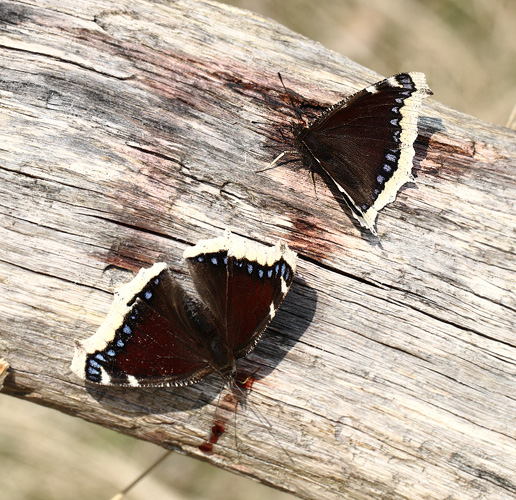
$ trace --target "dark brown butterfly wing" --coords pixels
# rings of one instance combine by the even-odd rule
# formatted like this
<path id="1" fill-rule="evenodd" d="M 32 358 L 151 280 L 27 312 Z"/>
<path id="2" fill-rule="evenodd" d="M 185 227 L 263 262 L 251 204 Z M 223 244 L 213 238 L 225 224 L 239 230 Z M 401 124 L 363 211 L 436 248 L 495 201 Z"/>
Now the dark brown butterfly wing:
<path id="1" fill-rule="evenodd" d="M 270 247 L 228 235 L 212 240 L 202 241 L 185 252 L 185 258 L 189 263 L 192 276 L 200 294 L 225 330 L 225 345 L 235 359 L 244 356 L 253 349 L 282 302 L 292 282 L 296 264 L 296 254 L 285 245 Z"/>
<path id="2" fill-rule="evenodd" d="M 422 99 L 431 92 L 426 85 L 424 74 L 419 73 L 404 73 L 386 79 L 355 94 L 331 107 L 312 125 L 302 130 L 296 140 L 304 155 L 314 164 L 321 167 L 333 181 L 354 214 L 361 224 L 376 234 L 374 226 L 378 211 L 393 200 L 402 185 L 413 179 L 411 173 L 414 151 L 413 144 L 417 136 L 417 121 Z"/>
<path id="3" fill-rule="evenodd" d="M 210 365 L 210 352 L 205 346 L 204 339 L 214 334 L 202 306 L 188 297 L 173 277 L 164 263 L 159 263 L 148 269 L 144 269 L 129 283 L 120 289 L 116 296 L 108 316 L 95 335 L 85 341 L 77 343 L 72 369 L 77 375 L 91 382 L 110 385 L 149 386 L 184 385 L 196 382 L 214 370 Z"/>

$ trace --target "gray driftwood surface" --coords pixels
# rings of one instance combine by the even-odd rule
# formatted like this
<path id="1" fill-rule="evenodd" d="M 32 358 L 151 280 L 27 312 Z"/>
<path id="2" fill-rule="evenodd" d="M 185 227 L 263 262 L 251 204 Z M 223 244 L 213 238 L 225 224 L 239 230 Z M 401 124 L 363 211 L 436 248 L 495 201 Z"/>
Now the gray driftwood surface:
<path id="1" fill-rule="evenodd" d="M 3 391 L 191 455 L 309 499 L 501 499 L 516 498 L 516 299 L 515 294 L 516 132 L 449 110 L 431 98 L 423 104 L 414 170 L 418 185 L 409 185 L 379 214 L 378 239 L 361 230 L 318 177 L 316 198 L 307 172 L 297 161 L 263 173 L 255 173 L 291 144 L 292 110 L 276 74 L 280 70 L 298 105 L 308 116 L 379 79 L 378 75 L 267 19 L 215 3 L 201 2 L 1 0 L 0 7 L 0 294 L 0 354 L 11 366 Z M 259 370 L 254 387 L 236 421 L 231 423 L 210 456 L 197 450 L 207 435 L 221 384 L 216 376 L 189 388 L 123 389 L 87 387 L 69 371 L 74 339 L 89 337 L 106 316 L 115 286 L 128 281 L 139 268 L 165 259 L 191 290 L 182 256 L 184 249 L 201 238 L 219 236 L 225 228 L 246 237 L 271 243 L 283 239 L 300 254 L 296 281 L 267 334 L 242 366 Z M 272 429 L 257 418 L 255 408 L 265 415 Z"/>

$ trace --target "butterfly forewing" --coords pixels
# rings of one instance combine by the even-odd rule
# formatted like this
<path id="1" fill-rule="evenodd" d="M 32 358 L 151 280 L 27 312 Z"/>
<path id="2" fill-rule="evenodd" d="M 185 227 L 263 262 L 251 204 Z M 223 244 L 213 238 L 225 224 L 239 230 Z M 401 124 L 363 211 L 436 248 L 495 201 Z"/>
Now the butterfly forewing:
<path id="1" fill-rule="evenodd" d="M 110 378 L 108 383 L 120 385 L 134 385 L 136 380 L 138 386 L 175 385 L 183 385 L 198 381 L 212 371 L 208 361 L 208 356 L 202 357 L 198 344 L 189 334 L 190 330 L 177 323 L 177 317 L 167 318 L 158 313 L 143 301 L 137 300 L 129 317 L 138 312 L 134 323 L 127 319 L 121 332 L 117 332 L 115 342 L 101 355 L 109 360 L 102 365 Z M 111 361 L 107 353 L 118 348 L 118 353 Z M 125 335 L 126 328 L 133 332 L 137 335 Z M 124 345 L 117 346 L 121 338 Z M 95 358 L 94 354 L 90 359 L 90 364 Z"/>
<path id="2" fill-rule="evenodd" d="M 76 373 L 91 382 L 113 385 L 153 386 L 158 385 L 182 385 L 195 382 L 213 370 L 208 364 L 209 354 L 199 339 L 205 332 L 207 322 L 202 316 L 202 310 L 189 300 L 180 286 L 173 278 L 165 264 L 157 264 L 150 269 L 142 270 L 136 278 L 122 289 L 115 300 L 109 315 L 94 336 L 78 344 L 72 367 Z"/>
<path id="3" fill-rule="evenodd" d="M 244 356 L 253 349 L 284 298 L 292 282 L 294 271 L 292 262 L 287 262 L 288 257 L 282 256 L 278 259 L 267 260 L 265 256 L 262 260 L 250 261 L 244 258 L 229 256 L 228 261 L 228 295 L 227 330 L 228 342 L 237 358 Z"/>

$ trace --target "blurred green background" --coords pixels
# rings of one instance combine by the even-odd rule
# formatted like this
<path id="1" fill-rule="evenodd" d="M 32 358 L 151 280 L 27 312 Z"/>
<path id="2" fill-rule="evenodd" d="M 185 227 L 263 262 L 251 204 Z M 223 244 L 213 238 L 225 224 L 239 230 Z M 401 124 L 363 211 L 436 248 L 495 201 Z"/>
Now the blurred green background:
<path id="1" fill-rule="evenodd" d="M 516 2 L 512 0 L 297 0 L 234 0 L 228 3 L 265 15 L 386 76 L 402 71 L 424 71 L 437 100 L 453 108 L 492 122 L 505 125 L 516 102 Z M 101 428 L 42 407 L 0 395 L 0 498 L 12 500 L 91 499 L 106 500 L 135 477 L 163 452 L 160 448 Z M 131 500 L 192 499 L 227 500 L 284 499 L 292 497 L 186 457 L 173 455 L 128 496 Z"/>
<path id="2" fill-rule="evenodd" d="M 386 77 L 405 71 L 423 71 L 427 76 L 427 80 L 437 99 L 448 106 L 490 122 L 505 125 L 516 102 L 516 0 L 380 0 L 229 0 L 225 3 L 248 9 L 268 17 L 381 74 Z"/>

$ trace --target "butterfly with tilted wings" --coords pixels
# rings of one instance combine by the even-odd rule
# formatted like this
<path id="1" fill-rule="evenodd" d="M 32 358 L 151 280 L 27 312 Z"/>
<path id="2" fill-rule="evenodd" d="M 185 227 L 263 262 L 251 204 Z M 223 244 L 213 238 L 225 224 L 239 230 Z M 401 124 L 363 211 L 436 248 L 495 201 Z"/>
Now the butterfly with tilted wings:
<path id="1" fill-rule="evenodd" d="M 412 72 L 398 74 L 368 87 L 348 97 L 325 110 L 312 124 L 294 127 L 295 145 L 312 171 L 322 169 L 361 225 L 376 235 L 375 222 L 379 211 L 393 201 L 402 185 L 414 180 L 411 173 L 415 152 L 413 146 L 418 134 L 418 118 L 422 100 L 433 93 L 428 87 L 423 73 Z"/>

